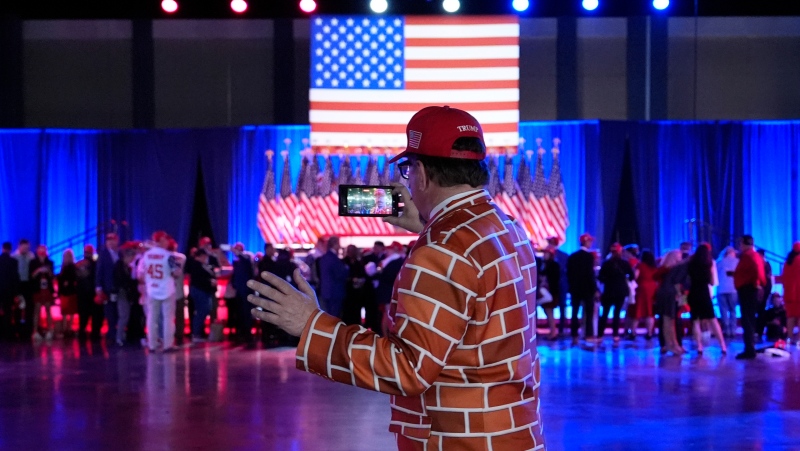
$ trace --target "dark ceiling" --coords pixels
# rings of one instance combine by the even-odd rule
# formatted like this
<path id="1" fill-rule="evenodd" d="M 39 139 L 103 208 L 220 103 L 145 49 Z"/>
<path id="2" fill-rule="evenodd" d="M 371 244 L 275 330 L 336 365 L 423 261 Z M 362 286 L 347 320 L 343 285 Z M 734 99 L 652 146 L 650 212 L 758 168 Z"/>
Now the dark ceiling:
<path id="1" fill-rule="evenodd" d="M 248 10 L 243 14 L 236 14 L 231 11 L 228 0 L 178 0 L 179 10 L 174 14 L 167 14 L 160 8 L 161 0 L 0 0 L 0 14 L 25 19 L 147 18 L 252 18 L 307 17 L 298 7 L 299 0 L 248 0 Z M 581 6 L 581 0 L 531 0 L 530 8 L 520 15 L 524 17 L 547 17 L 570 16 L 589 17 L 615 16 L 619 17 L 658 14 L 678 16 L 763 16 L 800 15 L 800 0 L 672 0 L 668 9 L 662 12 L 653 9 L 651 0 L 600 0 L 598 9 L 592 12 L 585 11 Z M 386 14 L 444 14 L 440 0 L 388 0 L 390 6 Z M 317 14 L 372 14 L 368 0 L 317 0 Z M 511 0 L 461 0 L 461 9 L 458 14 L 504 14 L 515 13 L 511 7 Z"/>

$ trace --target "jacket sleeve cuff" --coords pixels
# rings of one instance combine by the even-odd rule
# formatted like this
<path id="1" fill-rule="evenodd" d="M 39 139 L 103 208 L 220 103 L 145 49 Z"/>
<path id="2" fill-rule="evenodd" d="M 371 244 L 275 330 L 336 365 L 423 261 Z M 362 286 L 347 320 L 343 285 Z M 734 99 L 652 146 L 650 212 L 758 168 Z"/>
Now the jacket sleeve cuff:
<path id="1" fill-rule="evenodd" d="M 329 351 L 333 346 L 335 342 L 335 334 L 337 327 L 340 323 L 339 319 L 320 310 L 310 317 L 302 334 L 296 352 L 296 368 L 304 371 L 323 376 L 327 378 L 331 378 L 329 360 L 330 355 Z"/>

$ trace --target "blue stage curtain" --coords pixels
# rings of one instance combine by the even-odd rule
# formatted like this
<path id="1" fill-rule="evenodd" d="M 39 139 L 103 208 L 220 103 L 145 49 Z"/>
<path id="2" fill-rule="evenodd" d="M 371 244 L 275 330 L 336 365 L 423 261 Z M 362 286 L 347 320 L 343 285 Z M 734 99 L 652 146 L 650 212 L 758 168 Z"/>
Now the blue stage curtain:
<path id="1" fill-rule="evenodd" d="M 31 240 L 34 246 L 39 238 L 40 222 L 39 200 L 40 196 L 39 188 L 41 155 L 39 150 L 42 133 L 38 130 L 1 130 L 0 135 L 0 240 L 16 242 L 20 239 L 25 238 Z"/>
<path id="2" fill-rule="evenodd" d="M 569 214 L 570 225 L 567 229 L 566 240 L 561 249 L 569 253 L 579 249 L 579 236 L 586 231 L 602 237 L 603 200 L 600 194 L 599 147 L 599 121 L 574 121 L 572 122 L 524 122 L 519 125 L 520 137 L 525 139 L 525 149 L 536 150 L 536 139 L 541 137 L 543 146 L 547 151 L 543 159 L 546 177 L 549 177 L 552 164 L 551 150 L 554 138 L 560 138 L 560 164 Z M 518 171 L 519 157 L 515 157 L 515 171 Z M 502 163 L 499 169 L 504 170 Z"/>
<path id="3" fill-rule="evenodd" d="M 744 122 L 743 156 L 745 166 L 749 169 L 744 173 L 745 205 L 745 231 L 753 235 L 757 245 L 781 255 L 787 254 L 793 242 L 800 239 L 800 215 L 799 211 L 800 180 L 798 176 L 800 145 L 800 121 L 777 121 L 773 122 Z"/>
<path id="4" fill-rule="evenodd" d="M 61 251 L 66 247 L 72 248 L 78 260 L 83 256 L 83 244 L 89 244 L 93 236 L 81 236 L 84 232 L 97 226 L 98 222 L 97 211 L 98 196 L 97 189 L 98 184 L 97 163 L 99 132 L 49 130 L 44 132 L 41 142 L 42 169 L 40 183 L 41 198 L 40 202 L 41 228 L 39 235 L 40 242 L 59 247 L 51 249 L 59 254 L 50 255 L 57 267 L 61 265 L 62 257 Z"/>
<path id="5" fill-rule="evenodd" d="M 61 265 L 62 253 L 67 247 L 73 247 L 78 259 L 82 254 L 82 246 L 88 237 L 79 237 L 83 232 L 97 225 L 97 180 L 96 163 L 99 132 L 66 130 L 0 130 L 0 219 L 0 239 L 16 241 L 22 238 L 30 239 L 33 246 L 44 244 L 51 247 L 51 256 L 57 267 Z M 77 236 L 74 241 L 66 241 Z"/>
<path id="6" fill-rule="evenodd" d="M 279 192 L 283 168 L 283 160 L 279 152 L 288 148 L 283 140 L 289 139 L 290 172 L 293 180 L 292 186 L 296 189 L 301 162 L 300 150 L 304 147 L 302 140 L 308 137 L 310 132 L 310 126 L 259 126 L 241 128 L 235 141 L 230 175 L 228 228 L 229 242 L 242 242 L 249 251 L 262 251 L 264 243 L 256 224 L 259 197 L 263 185 L 266 167 L 265 151 L 270 150 L 276 151 L 273 157 L 273 168 L 276 172 L 275 182 Z"/>

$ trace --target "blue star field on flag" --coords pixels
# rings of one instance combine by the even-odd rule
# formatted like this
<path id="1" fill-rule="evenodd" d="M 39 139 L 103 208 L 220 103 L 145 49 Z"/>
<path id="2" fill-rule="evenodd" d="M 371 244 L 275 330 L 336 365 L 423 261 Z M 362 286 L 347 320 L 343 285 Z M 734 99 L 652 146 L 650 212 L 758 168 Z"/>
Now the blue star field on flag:
<path id="1" fill-rule="evenodd" d="M 311 70 L 311 87 L 323 89 L 387 89 L 400 90 L 404 88 L 404 21 L 402 17 L 369 17 L 319 16 L 312 21 L 311 33 L 312 47 Z"/>

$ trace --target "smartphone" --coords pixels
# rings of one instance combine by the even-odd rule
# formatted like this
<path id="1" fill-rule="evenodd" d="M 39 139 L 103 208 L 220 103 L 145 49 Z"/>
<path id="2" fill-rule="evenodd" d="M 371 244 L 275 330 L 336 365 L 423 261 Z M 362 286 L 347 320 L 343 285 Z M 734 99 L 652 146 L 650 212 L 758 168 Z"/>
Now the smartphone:
<path id="1" fill-rule="evenodd" d="M 339 185 L 339 216 L 373 217 L 398 216 L 399 211 L 400 195 L 392 195 L 393 186 L 347 185 Z"/>

